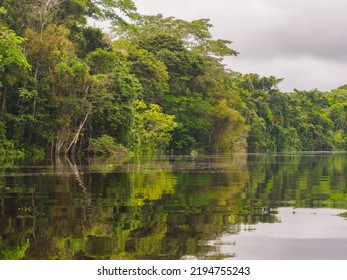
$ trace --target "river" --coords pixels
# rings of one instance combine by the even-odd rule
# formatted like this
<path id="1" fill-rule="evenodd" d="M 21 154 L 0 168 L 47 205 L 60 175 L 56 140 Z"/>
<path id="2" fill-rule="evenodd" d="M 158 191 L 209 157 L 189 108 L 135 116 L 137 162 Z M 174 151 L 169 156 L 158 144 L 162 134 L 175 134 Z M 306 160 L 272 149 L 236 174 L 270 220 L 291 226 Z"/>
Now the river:
<path id="1" fill-rule="evenodd" d="M 122 159 L 113 158 L 59 159 L 54 162 L 46 161 L 3 160 L 0 166 L 0 259 L 209 259 L 323 259 L 347 259 L 347 153 L 316 153 L 258 154 L 205 155 L 197 156 L 163 156 Z"/>

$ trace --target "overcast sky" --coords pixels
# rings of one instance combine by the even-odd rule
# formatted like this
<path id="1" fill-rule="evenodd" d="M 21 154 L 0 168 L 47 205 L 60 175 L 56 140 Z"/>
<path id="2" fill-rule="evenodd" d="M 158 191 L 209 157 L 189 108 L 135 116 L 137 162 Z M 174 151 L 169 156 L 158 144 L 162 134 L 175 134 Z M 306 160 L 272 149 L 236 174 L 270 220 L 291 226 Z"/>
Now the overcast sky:
<path id="1" fill-rule="evenodd" d="M 209 18 L 213 26 L 211 31 L 215 39 L 225 39 L 233 41 L 231 47 L 240 53 L 238 57 L 227 58 L 225 62 L 231 70 L 243 73 L 256 73 L 266 76 L 274 75 L 285 80 L 279 85 L 283 91 L 291 91 L 295 88 L 301 90 L 308 90 L 316 88 L 322 90 L 329 90 L 347 83 L 347 0 L 193 0 L 133 0 L 141 14 L 161 14 L 191 21 L 196 19 Z"/>

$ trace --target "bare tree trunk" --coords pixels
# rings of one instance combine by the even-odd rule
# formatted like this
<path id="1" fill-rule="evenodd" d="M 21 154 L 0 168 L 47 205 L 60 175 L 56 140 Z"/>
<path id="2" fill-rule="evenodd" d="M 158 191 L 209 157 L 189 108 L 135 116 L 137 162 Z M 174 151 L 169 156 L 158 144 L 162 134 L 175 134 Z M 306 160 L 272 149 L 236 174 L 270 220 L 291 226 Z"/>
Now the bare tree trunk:
<path id="1" fill-rule="evenodd" d="M 50 154 L 51 160 L 53 160 L 55 155 L 54 150 L 54 141 L 52 141 L 50 150 Z"/>
<path id="2" fill-rule="evenodd" d="M 88 118 L 91 113 L 92 109 L 92 104 L 91 104 L 85 117 L 83 120 L 80 124 L 75 135 L 67 149 L 65 150 L 65 154 L 68 154 L 75 153 L 75 151 L 76 145 L 79 139 L 80 134 Z M 88 85 L 85 90 L 85 93 L 84 100 L 86 100 L 89 93 L 90 85 Z"/>
<path id="3" fill-rule="evenodd" d="M 33 102 L 33 110 L 32 114 L 35 119 L 36 111 L 37 97 L 35 94 Z M 38 65 L 35 70 L 34 78 L 35 84 L 35 89 L 37 89 L 37 81 L 38 69 L 39 71 L 38 67 Z"/>
<path id="4" fill-rule="evenodd" d="M 2 114 L 3 116 L 6 111 L 6 105 L 7 93 L 7 89 L 6 86 L 2 96 Z"/>
<path id="5" fill-rule="evenodd" d="M 208 146 L 209 145 L 210 145 L 212 140 L 212 136 L 215 129 L 215 127 L 213 127 L 213 128 L 209 134 Z"/>
<path id="6" fill-rule="evenodd" d="M 78 141 L 81 131 L 84 126 L 84 125 L 88 118 L 89 114 L 89 112 L 88 112 L 85 117 L 83 121 L 81 122 L 79 127 L 73 139 L 68 147 L 65 151 L 65 154 L 72 153 L 76 152 L 75 151 L 75 147 Z"/>
<path id="7" fill-rule="evenodd" d="M 58 155 L 59 155 L 62 148 L 69 135 L 69 134 L 70 133 L 66 132 L 66 128 L 63 128 L 63 130 L 59 132 L 57 140 L 55 144 L 55 154 Z"/>
<path id="8" fill-rule="evenodd" d="M 35 21 L 38 21 L 40 25 L 40 29 L 41 35 L 42 37 L 43 31 L 44 29 L 49 22 L 52 21 L 54 14 L 58 9 L 58 6 L 66 0 L 42 0 L 37 2 L 37 4 L 32 6 L 32 13 L 33 17 L 31 18 Z"/>

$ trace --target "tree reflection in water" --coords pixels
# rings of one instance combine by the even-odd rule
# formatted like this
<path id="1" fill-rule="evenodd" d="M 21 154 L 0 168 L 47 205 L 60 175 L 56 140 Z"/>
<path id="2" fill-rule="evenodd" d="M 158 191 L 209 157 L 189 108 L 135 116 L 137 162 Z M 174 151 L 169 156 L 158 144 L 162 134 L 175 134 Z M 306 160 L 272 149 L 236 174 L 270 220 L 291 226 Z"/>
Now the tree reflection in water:
<path id="1" fill-rule="evenodd" d="M 38 162 L 3 162 L 0 171 L 0 259 L 179 259 L 186 258 L 213 259 L 233 257 L 234 251 L 219 250 L 226 245 L 218 243 L 222 236 L 238 234 L 241 229 L 254 229 L 256 224 L 279 222 L 277 212 L 279 207 L 324 208 L 347 209 L 346 170 L 346 154 L 288 154 L 268 155 L 242 154 L 214 156 L 161 156 L 153 158 L 129 159 L 99 158 L 78 160 L 63 158 L 52 163 Z"/>

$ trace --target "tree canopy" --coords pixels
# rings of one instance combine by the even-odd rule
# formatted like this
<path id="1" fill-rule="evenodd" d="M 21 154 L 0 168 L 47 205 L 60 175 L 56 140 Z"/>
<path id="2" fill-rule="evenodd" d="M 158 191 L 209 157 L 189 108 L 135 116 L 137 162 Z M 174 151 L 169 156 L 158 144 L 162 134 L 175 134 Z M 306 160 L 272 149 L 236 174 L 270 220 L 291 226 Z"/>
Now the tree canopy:
<path id="1" fill-rule="evenodd" d="M 120 151 L 128 150 L 138 153 L 149 153 L 230 152 L 237 151 L 260 152 L 272 152 L 306 150 L 345 150 L 347 138 L 347 86 L 325 92 L 317 90 L 305 91 L 281 92 L 278 87 L 282 79 L 273 76 L 263 77 L 253 73 L 241 74 L 226 68 L 222 59 L 227 56 L 237 56 L 238 52 L 231 48 L 231 41 L 223 39 L 214 39 L 210 31 L 212 25 L 207 18 L 188 21 L 160 15 L 139 15 L 132 0 L 39 0 L 1 0 L 0 5 L 0 152 L 21 154 L 38 152 L 52 155 L 62 153 L 109 153 L 112 147 Z M 112 21 L 112 35 L 99 28 L 88 25 L 88 18 Z"/>

